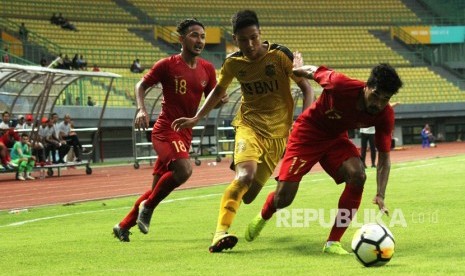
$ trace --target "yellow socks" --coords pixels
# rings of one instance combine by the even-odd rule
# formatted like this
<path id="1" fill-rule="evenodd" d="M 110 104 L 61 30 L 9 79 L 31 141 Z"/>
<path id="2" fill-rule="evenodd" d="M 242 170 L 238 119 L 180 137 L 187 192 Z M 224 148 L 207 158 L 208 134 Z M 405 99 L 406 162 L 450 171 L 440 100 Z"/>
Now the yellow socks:
<path id="1" fill-rule="evenodd" d="M 247 192 L 248 188 L 246 185 L 241 185 L 238 180 L 233 180 L 231 184 L 227 187 L 222 197 L 220 207 L 218 220 L 216 232 L 227 232 L 234 218 L 242 200 L 243 195 Z"/>

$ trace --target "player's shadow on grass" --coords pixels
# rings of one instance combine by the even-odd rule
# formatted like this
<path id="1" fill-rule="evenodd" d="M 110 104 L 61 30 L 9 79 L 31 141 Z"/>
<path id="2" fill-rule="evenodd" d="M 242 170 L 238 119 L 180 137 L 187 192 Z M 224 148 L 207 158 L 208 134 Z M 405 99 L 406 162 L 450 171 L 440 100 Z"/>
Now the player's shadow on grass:
<path id="1" fill-rule="evenodd" d="M 280 250 L 284 250 L 301 255 L 320 255 L 322 248 L 322 243 L 315 241 L 302 240 L 301 238 L 296 238 L 292 236 L 285 236 L 287 237 L 282 237 L 271 239 L 269 243 L 279 244 Z"/>

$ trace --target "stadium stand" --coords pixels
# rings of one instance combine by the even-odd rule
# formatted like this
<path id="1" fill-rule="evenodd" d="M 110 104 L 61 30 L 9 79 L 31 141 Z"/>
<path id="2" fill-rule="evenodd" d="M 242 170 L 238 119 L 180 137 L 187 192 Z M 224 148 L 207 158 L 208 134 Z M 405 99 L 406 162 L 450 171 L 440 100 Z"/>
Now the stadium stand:
<path id="1" fill-rule="evenodd" d="M 39 53 L 32 57 L 30 47 L 38 47 L 51 56 L 66 54 L 71 58 L 77 53 L 82 54 L 87 61 L 89 71 L 95 63 L 105 72 L 114 72 L 124 77 L 115 80 L 108 101 L 108 106 L 119 108 L 134 108 L 134 85 L 144 75 L 129 72 L 129 67 L 135 58 L 139 58 L 146 70 L 157 60 L 178 51 L 178 45 L 156 34 L 160 29 L 171 30 L 180 19 L 195 16 L 208 26 L 221 28 L 221 42 L 217 45 L 208 45 L 203 56 L 213 61 L 218 70 L 225 54 L 230 54 L 232 47 L 230 20 L 235 11 L 246 7 L 257 11 L 260 18 L 263 39 L 286 45 L 292 50 L 298 50 L 303 53 L 305 63 L 317 65 L 323 64 L 340 70 L 355 78 L 366 79 L 372 66 L 381 62 L 388 62 L 398 68 L 406 86 L 392 100 L 402 102 L 401 111 L 404 105 L 419 105 L 465 103 L 465 81 L 451 72 L 443 64 L 433 63 L 422 56 L 417 47 L 411 48 L 390 37 L 389 30 L 395 26 L 431 25 L 431 21 L 426 20 L 424 11 L 433 0 L 418 1 L 414 0 L 336 0 L 332 1 L 322 0 L 307 1 L 297 0 L 290 2 L 282 1 L 241 0 L 231 2 L 220 0 L 166 0 L 162 1 L 142 0 L 52 0 L 48 1 L 30 0 L 2 0 L 0 27 L 10 38 L 2 35 L 2 45 L 10 46 L 11 56 L 15 62 L 38 62 Z M 87 97 L 91 96 L 99 104 L 105 100 L 102 96 L 107 87 L 97 79 L 83 79 L 67 87 L 66 93 L 60 96 L 57 105 L 75 105 L 76 96 L 81 99 L 81 105 L 85 105 Z M 64 30 L 50 23 L 51 14 L 60 12 L 78 28 L 78 33 Z M 30 32 L 29 41 L 23 45 L 17 34 L 18 26 L 24 22 Z M 230 93 L 241 85 L 235 81 L 230 87 Z M 215 57 L 214 51 L 222 54 Z M 429 14 L 438 14 L 430 10 Z"/>

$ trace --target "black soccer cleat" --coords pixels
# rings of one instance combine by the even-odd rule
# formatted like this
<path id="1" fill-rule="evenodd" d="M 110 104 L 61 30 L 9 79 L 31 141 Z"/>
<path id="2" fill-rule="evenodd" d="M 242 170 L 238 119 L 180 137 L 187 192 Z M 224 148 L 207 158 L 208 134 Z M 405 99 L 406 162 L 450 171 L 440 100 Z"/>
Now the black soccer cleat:
<path id="1" fill-rule="evenodd" d="M 139 206 L 139 213 L 136 222 L 140 230 L 143 234 L 147 234 L 149 231 L 150 223 L 154 209 L 155 208 L 146 208 L 145 205 L 146 200 L 143 200 Z"/>
<path id="2" fill-rule="evenodd" d="M 120 224 L 117 224 L 113 227 L 113 231 L 114 237 L 118 239 L 122 242 L 130 242 L 129 236 L 131 233 L 128 229 L 122 228 L 118 225 Z"/>

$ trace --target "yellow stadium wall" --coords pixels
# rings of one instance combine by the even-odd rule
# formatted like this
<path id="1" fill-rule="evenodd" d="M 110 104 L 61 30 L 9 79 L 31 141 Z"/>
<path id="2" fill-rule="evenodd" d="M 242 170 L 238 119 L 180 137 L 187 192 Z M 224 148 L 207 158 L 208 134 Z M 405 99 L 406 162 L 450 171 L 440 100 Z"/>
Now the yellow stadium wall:
<path id="1" fill-rule="evenodd" d="M 9 52 L 17 56 L 23 56 L 23 49 L 21 41 L 19 40 L 15 37 L 7 33 L 3 32 L 1 32 L 1 36 L 2 40 L 8 42 L 5 44 L 10 44 L 9 48 Z"/>
<path id="2" fill-rule="evenodd" d="M 176 27 L 174 26 L 168 26 L 164 27 L 160 26 L 156 26 L 154 30 L 155 38 L 160 38 L 170 43 L 177 43 L 178 41 L 178 35 L 176 31 Z M 205 28 L 206 36 L 206 44 L 219 44 L 221 41 L 221 29 L 218 27 L 207 27 Z"/>

